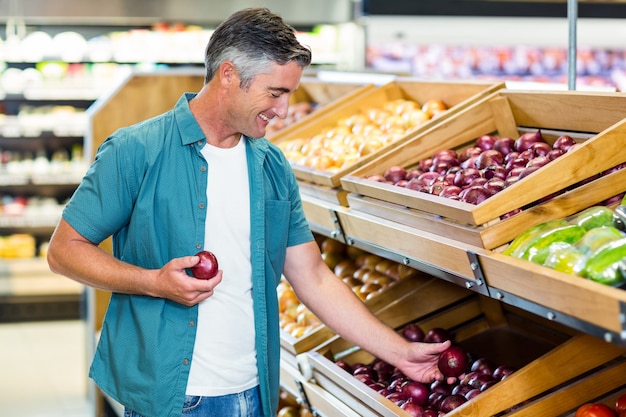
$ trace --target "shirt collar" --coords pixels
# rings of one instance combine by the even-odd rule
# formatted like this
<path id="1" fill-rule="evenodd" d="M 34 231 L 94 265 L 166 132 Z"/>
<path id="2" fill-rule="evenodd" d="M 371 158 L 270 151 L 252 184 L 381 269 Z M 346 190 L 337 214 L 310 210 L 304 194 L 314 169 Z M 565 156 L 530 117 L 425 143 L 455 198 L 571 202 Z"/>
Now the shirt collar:
<path id="1" fill-rule="evenodd" d="M 189 101 L 195 97 L 197 93 L 184 93 L 179 99 L 174 108 L 174 114 L 180 133 L 182 145 L 188 145 L 192 143 L 206 140 L 205 136 L 195 118 L 191 112 L 189 106 Z"/>
<path id="2" fill-rule="evenodd" d="M 174 108 L 175 118 L 181 135 L 181 141 L 183 145 L 188 145 L 197 142 L 206 140 L 206 138 L 195 118 L 191 112 L 189 106 L 189 101 L 193 99 L 196 95 L 196 93 L 184 93 L 179 99 Z M 260 152 L 260 156 L 267 151 L 268 145 L 267 140 L 257 139 L 251 139 L 244 135 L 247 143 L 255 152 Z"/>

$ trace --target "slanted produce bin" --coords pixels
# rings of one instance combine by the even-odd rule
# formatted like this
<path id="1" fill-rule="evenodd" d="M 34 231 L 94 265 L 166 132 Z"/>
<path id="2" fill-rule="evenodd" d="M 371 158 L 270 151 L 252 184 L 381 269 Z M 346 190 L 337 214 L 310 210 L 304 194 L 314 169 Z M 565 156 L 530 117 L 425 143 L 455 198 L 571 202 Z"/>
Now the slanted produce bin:
<path id="1" fill-rule="evenodd" d="M 464 107 L 504 87 L 504 83 L 495 83 L 479 81 L 471 82 L 429 82 L 402 78 L 369 91 L 351 99 L 345 99 L 333 106 L 332 110 L 304 120 L 288 132 L 271 139 L 281 147 L 292 163 L 296 176 L 301 181 L 301 191 L 332 202 L 347 205 L 345 198 L 340 186 L 340 178 L 359 166 L 372 160 L 384 149 L 389 149 L 399 146 L 412 134 L 422 131 L 450 117 Z M 383 108 L 409 100 L 418 104 L 418 111 L 427 101 L 439 101 L 448 109 L 434 117 L 430 111 L 408 123 L 401 116 L 410 114 L 398 105 L 394 111 L 398 114 L 393 114 Z M 371 130 L 373 123 L 380 128 L 384 125 L 385 133 L 375 137 Z M 359 153 L 345 150 L 348 142 L 361 149 Z M 320 155 L 320 149 L 331 149 L 336 150 L 331 157 L 327 155 Z M 365 120 L 373 116 L 376 123 Z"/>
<path id="2" fill-rule="evenodd" d="M 349 193 L 346 198 L 351 209 L 371 214 L 485 249 L 494 249 L 509 242 L 527 227 L 555 217 L 566 216 L 610 198 L 626 189 L 624 169 L 605 176 L 608 171 L 624 163 L 623 149 L 626 145 L 626 124 L 625 120 L 626 94 L 570 91 L 517 91 L 504 89 L 473 103 L 427 130 L 414 135 L 400 146 L 378 155 L 377 158 L 341 177 L 342 188 Z M 414 167 L 422 160 L 430 157 L 440 150 L 449 149 L 459 152 L 474 145 L 481 135 L 516 138 L 525 133 L 538 131 L 550 145 L 563 135 L 569 135 L 577 142 L 574 148 L 536 171 L 477 204 L 473 204 L 368 179 L 371 175 L 380 175 L 390 166 Z M 524 209 L 515 215 L 510 215 L 519 209 Z"/>
<path id="3" fill-rule="evenodd" d="M 472 298 L 451 304 L 447 308 L 414 320 L 424 331 L 435 328 L 448 329 L 454 343 L 462 347 L 475 358 L 486 358 L 497 364 L 513 368 L 514 372 L 445 415 L 447 416 L 488 416 L 505 415 L 518 416 L 560 415 L 585 402 L 624 384 L 623 371 L 626 364 L 624 357 L 625 350 L 587 334 L 583 334 L 476 293 Z M 305 355 L 311 368 L 312 380 L 362 416 L 410 416 L 407 412 L 339 366 L 336 362 L 340 359 L 351 365 L 373 363 L 374 357 L 338 336 Z"/>

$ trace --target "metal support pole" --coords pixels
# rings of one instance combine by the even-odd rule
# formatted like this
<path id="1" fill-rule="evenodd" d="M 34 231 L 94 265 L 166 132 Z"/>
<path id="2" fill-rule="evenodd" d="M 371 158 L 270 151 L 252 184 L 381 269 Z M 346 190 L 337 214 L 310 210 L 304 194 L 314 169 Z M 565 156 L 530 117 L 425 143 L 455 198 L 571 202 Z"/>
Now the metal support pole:
<path id="1" fill-rule="evenodd" d="M 577 57 L 577 21 L 578 15 L 577 0 L 567 0 L 567 12 L 569 29 L 568 44 L 568 90 L 576 90 Z"/>

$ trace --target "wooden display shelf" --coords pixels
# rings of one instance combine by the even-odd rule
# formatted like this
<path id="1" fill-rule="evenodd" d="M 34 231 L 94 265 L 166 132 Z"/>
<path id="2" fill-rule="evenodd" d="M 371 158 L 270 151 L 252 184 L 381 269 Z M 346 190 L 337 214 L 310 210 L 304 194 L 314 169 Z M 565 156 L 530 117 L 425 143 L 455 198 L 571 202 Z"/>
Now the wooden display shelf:
<path id="1" fill-rule="evenodd" d="M 410 137 L 431 127 L 451 117 L 464 108 L 498 90 L 504 88 L 504 83 L 497 83 L 478 81 L 462 82 L 422 81 L 402 78 L 352 98 L 336 103 L 331 111 L 326 114 L 320 114 L 302 123 L 298 123 L 286 134 L 272 140 L 277 143 L 298 138 L 308 139 L 322 132 L 325 128 L 336 126 L 339 121 L 361 113 L 373 108 L 380 109 L 387 103 L 393 100 L 402 99 L 414 100 L 418 103 L 423 103 L 430 99 L 439 99 L 448 107 L 447 111 L 407 132 L 404 136 L 381 149 L 360 158 L 354 163 L 349 166 L 334 172 L 307 167 L 303 165 L 293 164 L 294 171 L 298 179 L 303 182 L 332 189 L 340 187 L 341 183 L 340 178 L 356 168 L 373 160 L 384 151 L 397 148 Z M 317 194 L 330 197 L 330 201 L 337 202 L 332 193 L 325 191 Z M 341 193 L 337 193 L 340 203 L 346 203 L 341 198 Z M 303 192 L 312 191 L 311 187 L 303 189 Z"/>
<path id="2" fill-rule="evenodd" d="M 557 415 L 571 410 L 572 400 L 561 402 L 552 399 L 543 406 L 542 397 L 571 384 L 580 387 L 580 378 L 600 369 L 600 376 L 592 378 L 590 384 L 603 381 L 605 386 L 623 384 L 623 379 L 620 372 L 623 368 L 625 350 L 588 335 L 576 333 L 567 328 L 530 315 L 514 308 L 503 308 L 501 303 L 477 294 L 474 298 L 453 306 L 449 309 L 415 322 L 426 330 L 435 327 L 449 328 L 455 341 L 469 352 L 518 369 L 514 373 L 450 413 L 446 416 L 508 415 L 527 407 L 538 415 Z M 313 380 L 362 416 L 409 416 L 402 409 L 334 364 L 338 357 L 349 363 L 369 363 L 375 358 L 354 346 L 350 351 L 350 344 L 338 337 L 306 354 Z M 593 398 L 602 389 L 598 387 L 585 391 L 578 388 L 576 401 L 585 401 Z M 613 370 L 605 364 L 617 359 L 619 365 Z M 594 352 L 588 356 L 580 352 Z M 348 350 L 350 355 L 341 355 Z"/>
<path id="3" fill-rule="evenodd" d="M 626 147 L 626 123 L 625 119 L 626 94 L 617 93 L 555 92 L 499 90 L 488 97 L 474 103 L 426 131 L 412 137 L 400 147 L 387 152 L 341 178 L 342 188 L 352 194 L 373 199 L 358 207 L 385 217 L 398 218 L 409 224 L 422 226 L 432 219 L 428 228 L 443 236 L 463 239 L 468 243 L 491 249 L 506 243 L 532 224 L 551 218 L 567 216 L 615 195 L 624 190 L 623 174 L 598 179 L 591 185 L 577 188 L 505 220 L 500 220 L 500 216 L 535 203 L 553 194 L 565 191 L 577 184 L 624 162 L 623 154 L 617 150 Z M 379 174 L 392 165 L 410 167 L 441 149 L 461 149 L 471 145 L 480 136 L 486 134 L 516 138 L 523 132 L 541 129 L 545 139 L 551 144 L 560 134 L 570 134 L 580 144 L 577 148 L 543 167 L 538 171 L 489 198 L 480 204 L 475 205 L 366 179 L 370 175 Z M 400 207 L 385 205 L 376 209 L 372 203 L 377 200 L 394 204 Z"/>

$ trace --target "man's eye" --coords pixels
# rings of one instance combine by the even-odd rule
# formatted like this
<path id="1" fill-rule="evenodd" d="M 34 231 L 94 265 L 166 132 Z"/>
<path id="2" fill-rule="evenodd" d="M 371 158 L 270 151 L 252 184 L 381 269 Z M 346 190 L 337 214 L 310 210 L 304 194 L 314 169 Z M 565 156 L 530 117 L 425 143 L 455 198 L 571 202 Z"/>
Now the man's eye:
<path id="1" fill-rule="evenodd" d="M 278 98 L 282 95 L 281 94 L 271 93 L 271 96 L 274 98 Z"/>

